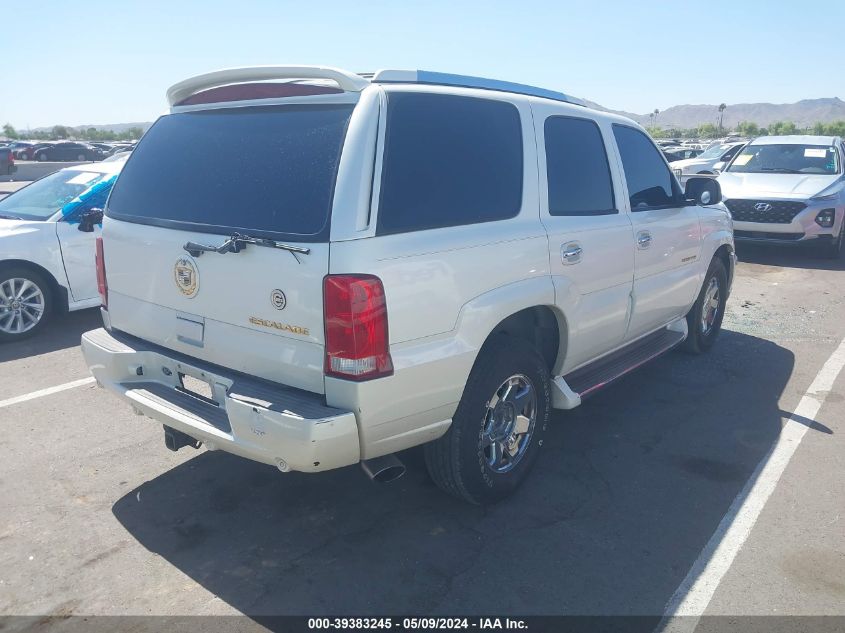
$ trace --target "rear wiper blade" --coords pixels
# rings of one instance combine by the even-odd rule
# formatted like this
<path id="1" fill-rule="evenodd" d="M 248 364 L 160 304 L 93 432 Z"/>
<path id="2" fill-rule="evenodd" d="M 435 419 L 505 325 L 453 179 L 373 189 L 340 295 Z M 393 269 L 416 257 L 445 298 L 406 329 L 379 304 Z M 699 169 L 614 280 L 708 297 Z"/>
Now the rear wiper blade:
<path id="1" fill-rule="evenodd" d="M 198 257 L 205 252 L 215 252 L 221 254 L 241 252 L 249 244 L 284 250 L 291 253 L 298 262 L 300 261 L 296 254 L 310 254 L 309 248 L 290 245 L 267 238 L 260 238 L 238 233 L 235 233 L 219 246 L 212 246 L 190 242 L 186 243 L 183 247 L 188 253 L 194 257 Z"/>

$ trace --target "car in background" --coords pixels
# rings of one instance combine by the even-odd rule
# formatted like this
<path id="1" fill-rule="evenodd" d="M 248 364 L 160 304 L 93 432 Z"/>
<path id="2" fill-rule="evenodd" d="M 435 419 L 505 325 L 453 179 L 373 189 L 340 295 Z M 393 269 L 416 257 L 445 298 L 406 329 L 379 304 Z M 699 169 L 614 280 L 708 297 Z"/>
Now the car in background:
<path id="1" fill-rule="evenodd" d="M 117 176 L 126 160 L 64 168 L 40 179 L 0 200 L 0 342 L 15 341 L 35 334 L 43 328 L 52 315 L 100 305 L 95 268 L 95 240 L 99 233 L 103 207 Z"/>
<path id="2" fill-rule="evenodd" d="M 34 145 L 36 143 L 25 141 L 13 141 L 6 143 L 6 147 L 12 150 L 16 159 L 21 159 L 19 152 Z"/>
<path id="3" fill-rule="evenodd" d="M 842 172 L 845 149 L 842 138 L 825 136 L 796 136 L 760 137 L 747 144 L 718 178 L 726 205 L 733 216 L 735 240 L 791 245 L 812 245 L 823 256 L 837 258 L 842 255 L 845 230 L 845 177 Z"/>
<path id="4" fill-rule="evenodd" d="M 134 149 L 136 143 L 120 143 L 112 146 L 107 154 L 108 156 L 112 156 L 120 153 L 130 151 Z"/>
<path id="5" fill-rule="evenodd" d="M 715 175 L 745 146 L 746 141 L 737 141 L 739 142 L 722 143 L 712 146 L 694 158 L 675 161 L 672 166 L 675 175 L 679 178 L 696 174 Z"/>
<path id="6" fill-rule="evenodd" d="M 39 149 L 49 146 L 52 143 L 44 142 L 39 143 L 35 143 L 28 146 L 19 148 L 15 152 L 16 158 L 20 160 L 34 160 L 34 153 Z"/>
<path id="7" fill-rule="evenodd" d="M 690 147 L 677 146 L 675 147 L 666 147 L 661 149 L 668 162 L 672 163 L 677 161 L 690 159 L 698 156 L 703 151 Z"/>
<path id="8" fill-rule="evenodd" d="M 95 161 L 102 160 L 105 156 L 104 152 L 86 143 L 68 141 L 55 143 L 36 149 L 33 153 L 33 159 L 37 161 Z"/>
<path id="9" fill-rule="evenodd" d="M 0 147 L 0 175 L 12 175 L 17 169 L 13 152 L 9 147 Z"/>

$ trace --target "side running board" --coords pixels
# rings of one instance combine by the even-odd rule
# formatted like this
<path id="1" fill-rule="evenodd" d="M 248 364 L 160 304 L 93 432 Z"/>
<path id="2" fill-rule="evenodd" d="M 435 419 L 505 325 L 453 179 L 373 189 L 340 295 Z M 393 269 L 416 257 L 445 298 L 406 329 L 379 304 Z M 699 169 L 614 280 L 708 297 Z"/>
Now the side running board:
<path id="1" fill-rule="evenodd" d="M 670 350 L 683 342 L 687 335 L 685 318 L 634 342 L 627 346 L 563 376 L 553 378 L 553 407 L 560 409 L 570 409 L 579 405 L 583 399 L 640 366 Z"/>

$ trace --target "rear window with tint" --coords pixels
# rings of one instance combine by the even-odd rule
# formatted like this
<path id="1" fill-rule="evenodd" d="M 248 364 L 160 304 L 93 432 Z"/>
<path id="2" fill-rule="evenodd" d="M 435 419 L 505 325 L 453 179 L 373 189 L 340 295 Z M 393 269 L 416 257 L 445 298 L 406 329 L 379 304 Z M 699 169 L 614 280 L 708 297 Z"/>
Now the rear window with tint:
<path id="1" fill-rule="evenodd" d="M 328 239 L 329 219 L 338 164 L 347 126 L 354 105 L 275 106 L 222 109 L 172 114 L 161 118 L 145 135 L 128 161 L 111 194 L 107 212 L 110 217 L 142 223 L 222 234 L 242 232 L 257 236 L 315 241 Z"/>
<path id="2" fill-rule="evenodd" d="M 378 233 L 383 234 L 396 233 L 493 221 L 514 217 L 520 212 L 522 198 L 523 164 L 521 124 L 518 109 L 508 102 L 440 94 L 395 92 L 389 95 L 381 191 L 378 215 Z"/>

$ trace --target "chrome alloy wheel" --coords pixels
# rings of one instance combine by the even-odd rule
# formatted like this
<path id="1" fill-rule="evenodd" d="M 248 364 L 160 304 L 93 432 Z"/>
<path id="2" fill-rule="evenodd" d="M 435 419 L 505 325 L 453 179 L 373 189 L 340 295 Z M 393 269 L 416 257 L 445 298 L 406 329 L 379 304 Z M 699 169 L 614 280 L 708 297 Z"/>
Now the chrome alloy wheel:
<path id="1" fill-rule="evenodd" d="M 530 444 L 537 417 L 537 395 L 533 384 L 529 378 L 522 374 L 512 376 L 503 382 L 488 403 L 481 433 L 481 447 L 487 464 L 494 472 L 503 473 L 513 469 L 524 455 Z"/>
<path id="2" fill-rule="evenodd" d="M 714 276 L 710 280 L 704 295 L 702 306 L 701 323 L 701 331 L 706 337 L 712 330 L 717 317 L 720 304 L 720 287 L 718 278 Z"/>
<path id="3" fill-rule="evenodd" d="M 0 331 L 7 334 L 21 334 L 30 330 L 38 324 L 43 316 L 45 308 L 45 298 L 41 289 L 30 280 L 22 278 L 11 278 L 0 283 Z"/>

